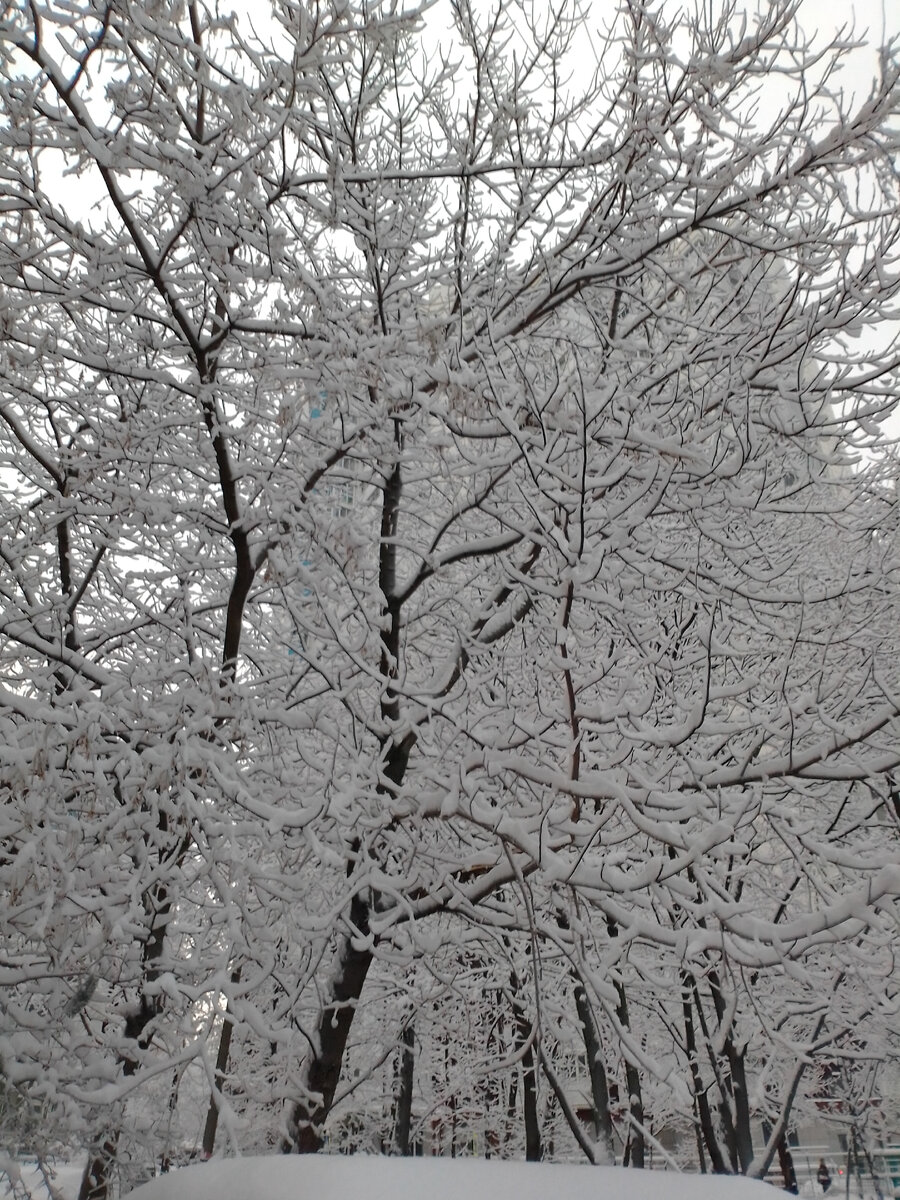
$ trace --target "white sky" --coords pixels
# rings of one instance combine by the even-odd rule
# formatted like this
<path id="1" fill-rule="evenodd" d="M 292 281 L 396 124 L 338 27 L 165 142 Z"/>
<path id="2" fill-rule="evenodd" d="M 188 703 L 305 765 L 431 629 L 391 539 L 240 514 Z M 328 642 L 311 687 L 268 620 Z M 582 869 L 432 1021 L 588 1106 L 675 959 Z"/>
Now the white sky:
<path id="1" fill-rule="evenodd" d="M 827 34 L 849 19 L 858 38 L 865 39 L 870 48 L 848 57 L 846 69 L 847 78 L 853 81 L 850 87 L 866 89 L 877 63 L 876 53 L 877 48 L 900 36 L 900 0 L 854 0 L 849 6 L 841 0 L 806 0 L 801 9 L 801 23 L 811 30 L 815 21 L 823 34 Z"/>

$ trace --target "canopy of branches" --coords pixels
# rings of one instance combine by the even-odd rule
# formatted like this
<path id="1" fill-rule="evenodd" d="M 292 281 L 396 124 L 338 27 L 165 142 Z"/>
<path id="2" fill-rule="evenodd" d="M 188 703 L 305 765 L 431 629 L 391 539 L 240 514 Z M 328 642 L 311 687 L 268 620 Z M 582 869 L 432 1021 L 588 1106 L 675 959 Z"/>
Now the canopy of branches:
<path id="1" fill-rule="evenodd" d="M 854 1146 L 889 1118 L 878 1074 L 897 1060 L 900 710 L 895 464 L 881 431 L 898 398 L 898 62 L 886 48 L 868 94 L 848 101 L 839 85 L 850 40 L 810 41 L 795 4 L 667 6 L 629 0 L 604 15 L 574 4 L 281 0 L 236 17 L 202 0 L 24 0 L 2 6 L 0 288 L 0 1119 L 37 1152 L 57 1138 L 91 1148 L 81 1200 L 104 1200 L 115 1172 L 202 1148 L 316 1150 L 328 1136 L 335 1144 L 648 1163 L 652 1155 L 755 1176 L 785 1159 L 790 1123 L 823 1112 Z"/>

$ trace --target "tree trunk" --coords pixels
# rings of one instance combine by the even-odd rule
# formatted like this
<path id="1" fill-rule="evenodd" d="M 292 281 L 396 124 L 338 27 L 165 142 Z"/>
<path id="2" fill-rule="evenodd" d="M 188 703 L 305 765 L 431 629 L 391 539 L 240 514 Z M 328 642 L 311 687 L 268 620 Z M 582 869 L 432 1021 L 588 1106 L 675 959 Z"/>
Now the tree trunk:
<path id="1" fill-rule="evenodd" d="M 645 1165 L 644 1113 L 640 1075 L 636 1066 L 626 1058 L 625 1065 L 630 1120 L 630 1130 L 622 1165 L 643 1169 Z M 618 997 L 617 1015 L 623 1029 L 629 1029 L 627 1000 L 624 986 L 620 981 L 615 984 Z"/>
<path id="2" fill-rule="evenodd" d="M 609 1089 L 599 1036 L 593 1014 L 583 982 L 579 978 L 576 982 L 574 998 L 582 1030 L 591 1085 L 593 1129 L 595 1141 L 602 1150 L 602 1157 L 597 1161 L 606 1161 L 611 1164 L 615 1163 L 613 1124 L 609 1104 Z"/>
<path id="3" fill-rule="evenodd" d="M 784 1191 L 797 1195 L 799 1191 L 794 1164 L 786 1136 L 783 1131 L 777 1145 L 777 1151 L 783 1178 Z"/>
<path id="4" fill-rule="evenodd" d="M 722 1095 L 723 1110 L 727 1107 L 729 1119 L 727 1123 L 729 1132 L 733 1158 L 740 1173 L 745 1174 L 750 1170 L 753 1159 L 752 1132 L 744 1053 L 738 1050 L 730 1031 L 725 1036 L 722 1044 L 728 1064 L 729 1072 L 728 1084 Z M 727 1010 L 724 996 L 717 972 L 712 968 L 709 973 L 710 991 L 721 1034 Z"/>
<path id="5" fill-rule="evenodd" d="M 735 1145 L 741 1173 L 746 1174 L 752 1165 L 753 1153 L 751 1118 L 745 1066 L 745 1052 L 737 1050 L 733 1040 L 730 1036 L 726 1039 L 725 1046 L 730 1068 L 734 1108 Z"/>
<path id="6" fill-rule="evenodd" d="M 534 1049 L 535 1027 L 528 1019 L 524 1005 L 519 997 L 520 983 L 515 968 L 510 969 L 510 983 L 512 1006 L 515 1025 L 515 1046 L 522 1063 L 523 1077 L 523 1113 L 526 1147 L 526 1161 L 542 1161 L 541 1135 L 537 1103 L 537 1063 Z"/>
<path id="7" fill-rule="evenodd" d="M 523 1112 L 526 1142 L 526 1161 L 541 1161 L 542 1155 L 541 1135 L 537 1103 L 537 1081 L 534 1048 L 530 1040 L 526 1044 L 522 1057 L 523 1075 Z M 526 1036 L 530 1039 L 531 1030 L 526 1028 Z"/>
<path id="8" fill-rule="evenodd" d="M 307 1096 L 294 1103 L 289 1115 L 287 1135 L 282 1145 L 283 1152 L 316 1153 L 324 1142 L 324 1125 L 331 1108 L 340 1075 L 344 1052 L 359 998 L 373 959 L 373 951 L 367 943 L 363 949 L 353 945 L 354 937 L 366 938 L 369 932 L 369 906 L 357 893 L 351 902 L 350 915 L 351 923 L 358 933 L 353 936 L 344 933 L 339 966 L 333 986 L 331 1002 L 323 1007 L 318 1023 L 316 1041 L 307 1065 Z"/>
<path id="9" fill-rule="evenodd" d="M 102 1142 L 91 1149 L 79 1190 L 78 1200 L 108 1200 L 113 1169 L 116 1159 L 121 1130 L 116 1128 L 106 1136 Z M 144 1047 L 143 1035 L 157 1008 L 142 995 L 138 1008 L 127 1017 L 125 1023 L 125 1037 Z M 123 1072 L 125 1077 L 133 1076 L 137 1072 L 138 1062 L 133 1056 L 124 1057 Z"/>
<path id="10" fill-rule="evenodd" d="M 513 1072 L 510 1079 L 507 1099 L 506 1122 L 504 1145 L 509 1145 L 515 1136 L 516 1116 L 518 1105 L 518 1073 Z"/>
<path id="11" fill-rule="evenodd" d="M 399 1065 L 394 1138 L 395 1154 L 408 1158 L 412 1153 L 410 1136 L 411 1132 L 412 1100 L 414 1077 L 414 1027 L 411 1021 L 404 1027 L 401 1036 L 400 1061 Z"/>
<path id="12" fill-rule="evenodd" d="M 115 1130 L 101 1145 L 92 1147 L 79 1189 L 78 1200 L 107 1200 L 112 1168 L 116 1160 L 119 1132 Z"/>
<path id="13" fill-rule="evenodd" d="M 682 1004 L 686 1047 L 699 1126 L 698 1134 L 702 1135 L 701 1150 L 704 1144 L 709 1155 L 713 1173 L 721 1174 L 729 1173 L 713 1124 L 707 1093 L 702 1081 L 699 1065 L 692 1005 L 692 996 L 696 991 L 696 980 L 687 972 L 682 972 Z"/>
<path id="14" fill-rule="evenodd" d="M 626 1056 L 625 1065 L 630 1121 L 630 1128 L 623 1156 L 623 1165 L 643 1168 L 645 1164 L 644 1114 L 640 1076 L 637 1068 Z M 625 987 L 621 980 L 616 980 L 615 987 L 617 998 L 616 1013 L 621 1029 L 630 1033 L 628 1005 Z M 609 936 L 614 939 L 619 937 L 618 925 L 613 918 L 607 917 L 606 923 Z"/>
<path id="15" fill-rule="evenodd" d="M 724 1072 L 719 1053 L 715 1047 L 717 1038 L 721 1033 L 721 1026 L 724 1010 L 724 1006 L 716 982 L 711 983 L 711 990 L 719 1027 L 715 1037 L 711 1032 L 704 1010 L 696 977 L 691 973 L 688 977 L 691 983 L 695 1009 L 719 1095 L 717 1106 L 728 1156 L 727 1173 L 738 1173 L 740 1168 L 733 1102 L 732 1079 Z"/>
<path id="16" fill-rule="evenodd" d="M 211 1092 L 202 1141 L 202 1156 L 207 1159 L 212 1156 L 214 1149 L 220 1109 L 220 1097 L 224 1088 L 234 1024 L 231 1012 L 230 1001 L 227 1001 L 220 1037 L 215 1070 L 215 1089 Z M 237 966 L 230 975 L 232 984 L 240 982 L 241 968 Z"/>
<path id="17" fill-rule="evenodd" d="M 146 937 L 141 947 L 141 988 L 154 981 L 159 975 L 167 928 L 173 909 L 173 899 L 166 884 L 160 883 L 142 897 L 148 923 Z M 78 1200 L 108 1200 L 113 1169 L 116 1159 L 121 1130 L 116 1128 L 91 1148 L 79 1189 Z M 137 1051 L 147 1049 L 150 1039 L 147 1029 L 160 1010 L 159 998 L 150 1000 L 142 989 L 137 1005 L 125 1018 L 124 1033 L 126 1040 L 133 1043 Z M 131 1077 L 138 1071 L 139 1061 L 135 1053 L 122 1053 L 119 1058 L 125 1077 Z M 174 848 L 173 861 L 180 862 L 190 842 L 190 836 L 186 834 Z M 160 813 L 157 825 L 163 835 L 170 833 L 168 818 Z"/>

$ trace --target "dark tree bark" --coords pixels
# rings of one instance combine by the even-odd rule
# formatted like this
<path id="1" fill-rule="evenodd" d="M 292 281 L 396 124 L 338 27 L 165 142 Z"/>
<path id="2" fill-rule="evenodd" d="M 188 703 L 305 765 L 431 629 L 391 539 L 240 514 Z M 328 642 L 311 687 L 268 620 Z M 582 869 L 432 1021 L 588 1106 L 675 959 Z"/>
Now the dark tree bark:
<path id="1" fill-rule="evenodd" d="M 108 1197 L 112 1170 L 116 1162 L 119 1132 L 116 1130 L 100 1144 L 93 1147 L 89 1155 L 88 1162 L 81 1180 L 78 1196 L 78 1200 L 104 1200 Z"/>
<path id="2" fill-rule="evenodd" d="M 599 1036 L 593 1013 L 583 982 L 577 979 L 574 994 L 576 1009 L 581 1024 L 591 1085 L 593 1130 L 595 1140 L 602 1145 L 610 1163 L 615 1163 L 613 1126 L 609 1103 L 609 1089 Z"/>
<path id="3" fill-rule="evenodd" d="M 630 1129 L 622 1164 L 641 1169 L 645 1166 L 644 1114 L 640 1074 L 636 1066 L 626 1058 L 625 1064 L 626 1082 L 630 1119 Z M 629 1029 L 629 1018 L 626 992 L 622 982 L 616 982 L 616 989 L 618 998 L 617 1015 L 623 1029 Z"/>
<path id="4" fill-rule="evenodd" d="M 644 1113 L 640 1075 L 636 1066 L 626 1056 L 625 1068 L 630 1120 L 630 1128 L 623 1156 L 623 1165 L 643 1169 L 645 1162 Z M 626 990 L 621 980 L 616 980 L 615 987 L 617 998 L 616 1015 L 622 1030 L 630 1032 L 629 1014 Z M 612 918 L 608 917 L 606 923 L 610 938 L 618 938 L 619 934 L 618 926 Z"/>
<path id="5" fill-rule="evenodd" d="M 792 1156 L 786 1137 L 783 1132 L 777 1144 L 777 1150 L 780 1168 L 782 1172 L 784 1189 L 787 1192 L 795 1195 L 799 1193 L 798 1183 Z"/>
<path id="6" fill-rule="evenodd" d="M 229 1000 L 226 1005 L 217 1054 L 215 1073 L 215 1088 L 211 1093 L 202 1140 L 202 1152 L 204 1159 L 213 1156 L 219 1116 L 220 1097 L 224 1087 L 226 1076 L 234 1024 Z M 237 966 L 230 975 L 232 984 L 240 982 L 241 968 Z"/>
<path id="7" fill-rule="evenodd" d="M 515 1045 L 522 1064 L 523 1098 L 523 1116 L 526 1145 L 526 1161 L 541 1161 L 543 1156 L 537 1101 L 537 1063 L 534 1048 L 535 1028 L 528 1018 L 524 1006 L 519 996 L 519 981 L 516 972 L 512 970 L 510 976 L 512 1003 L 515 1025 Z"/>
<path id="8" fill-rule="evenodd" d="M 699 1123 L 700 1148 L 701 1154 L 704 1145 L 709 1155 L 713 1173 L 722 1174 L 729 1173 L 714 1127 L 707 1092 L 702 1081 L 699 1065 L 692 1005 L 693 994 L 696 990 L 696 981 L 690 973 L 685 971 L 682 975 L 682 1006 L 685 1031 L 685 1039 L 694 1096 L 694 1101 Z"/>
<path id="9" fill-rule="evenodd" d="M 415 1062 L 414 1051 L 415 1038 L 413 1025 L 411 1020 L 404 1028 L 401 1034 L 394 1138 L 395 1153 L 406 1158 L 412 1155 L 411 1134 L 412 1100 Z"/>
<path id="10" fill-rule="evenodd" d="M 523 1074 L 523 1112 L 526 1140 L 526 1161 L 541 1161 L 543 1156 L 540 1127 L 537 1104 L 537 1079 L 534 1048 L 530 1040 L 524 1050 L 522 1058 Z M 531 1030 L 526 1035 L 530 1037 Z"/>
<path id="11" fill-rule="evenodd" d="M 160 882 L 148 893 L 144 894 L 143 901 L 147 922 L 147 934 L 141 946 L 141 964 L 140 977 L 143 990 L 159 978 L 167 928 L 173 912 L 174 904 L 170 889 Z M 115 1129 L 110 1131 L 90 1149 L 77 1200 L 108 1200 L 122 1130 Z M 151 998 L 142 990 L 136 1004 L 125 1018 L 124 1038 L 135 1049 L 123 1051 L 119 1057 L 124 1077 L 132 1077 L 138 1071 L 141 1051 L 147 1050 L 152 1034 L 152 1022 L 159 1012 L 161 1004 L 159 997 Z M 190 834 L 184 834 L 173 848 L 173 860 L 177 863 L 183 858 L 190 843 Z M 156 825 L 163 836 L 171 836 L 169 820 L 165 814 L 160 814 Z"/>
<path id="12" fill-rule="evenodd" d="M 317 1027 L 317 1044 L 307 1069 L 308 1096 L 295 1102 L 289 1116 L 287 1136 L 282 1146 L 283 1152 L 317 1153 L 324 1141 L 324 1125 L 331 1108 L 339 1079 L 346 1045 L 355 1012 L 373 957 L 373 951 L 369 947 L 357 948 L 350 936 L 344 936 L 338 973 L 333 988 L 332 1001 L 323 1008 Z M 369 934 L 369 905 L 358 894 L 353 897 L 350 908 L 350 921 L 363 939 Z"/>
<path id="13" fill-rule="evenodd" d="M 351 900 L 349 916 L 351 931 L 343 934 L 338 968 L 331 1001 L 323 1007 L 317 1026 L 316 1041 L 307 1064 L 307 1095 L 293 1104 L 289 1117 L 287 1135 L 282 1147 L 284 1152 L 316 1153 L 324 1142 L 324 1125 L 332 1105 L 355 1010 L 373 959 L 373 950 L 368 940 L 372 900 L 365 900 L 356 891 Z M 414 738 L 408 735 L 399 743 L 391 731 L 398 721 L 400 709 L 396 683 L 400 653 L 402 600 L 397 591 L 397 536 L 403 481 L 401 467 L 397 461 L 385 477 L 382 502 L 379 559 L 379 583 L 384 601 L 380 670 L 383 682 L 380 713 L 387 731 L 381 739 L 383 779 L 377 790 L 386 796 L 402 784 Z M 353 844 L 348 876 L 352 874 L 353 860 L 366 852 L 358 839 Z M 402 444 L 399 421 L 395 423 L 395 439 L 398 455 Z"/>
<path id="14" fill-rule="evenodd" d="M 728 1129 L 736 1168 L 744 1175 L 749 1171 L 753 1158 L 752 1131 L 744 1052 L 739 1050 L 729 1031 L 722 1042 L 728 1065 L 728 1075 L 722 1097 L 723 1118 L 726 1110 L 728 1114 Z M 727 1007 L 717 971 L 712 968 L 709 973 L 710 992 L 720 1029 L 727 1016 Z"/>

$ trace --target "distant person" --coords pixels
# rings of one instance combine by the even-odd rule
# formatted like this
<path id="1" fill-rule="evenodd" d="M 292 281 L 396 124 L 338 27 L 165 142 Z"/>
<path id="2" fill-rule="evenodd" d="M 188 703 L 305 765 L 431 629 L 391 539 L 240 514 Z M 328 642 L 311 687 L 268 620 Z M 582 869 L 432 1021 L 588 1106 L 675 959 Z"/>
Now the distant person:
<path id="1" fill-rule="evenodd" d="M 817 1179 L 824 1193 L 827 1193 L 831 1185 L 832 1181 L 829 1169 L 824 1159 L 820 1159 L 820 1161 L 817 1172 Z"/>

